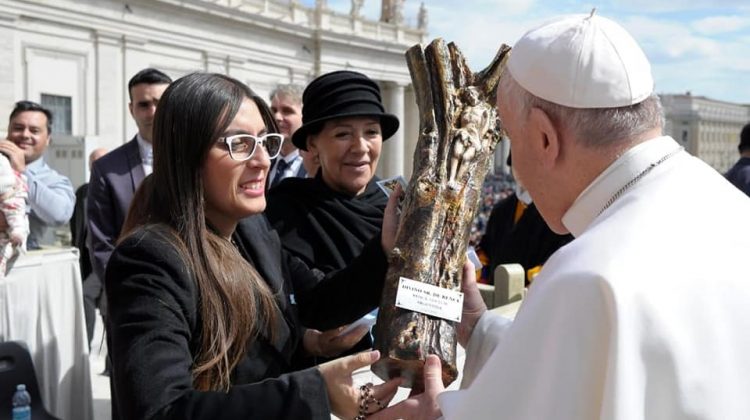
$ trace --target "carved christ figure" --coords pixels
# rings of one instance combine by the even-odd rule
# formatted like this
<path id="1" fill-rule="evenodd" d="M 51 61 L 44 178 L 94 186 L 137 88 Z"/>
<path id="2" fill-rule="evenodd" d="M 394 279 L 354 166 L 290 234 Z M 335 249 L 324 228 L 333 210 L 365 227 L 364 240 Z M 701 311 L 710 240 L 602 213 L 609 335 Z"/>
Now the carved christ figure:
<path id="1" fill-rule="evenodd" d="M 473 86 L 468 86 L 463 93 L 464 104 L 459 119 L 460 127 L 454 131 L 449 174 L 449 187 L 457 186 L 457 181 L 462 178 L 469 164 L 475 157 L 477 153 L 481 148 L 481 140 L 490 128 L 491 110 L 488 105 L 480 100 L 478 90 Z"/>

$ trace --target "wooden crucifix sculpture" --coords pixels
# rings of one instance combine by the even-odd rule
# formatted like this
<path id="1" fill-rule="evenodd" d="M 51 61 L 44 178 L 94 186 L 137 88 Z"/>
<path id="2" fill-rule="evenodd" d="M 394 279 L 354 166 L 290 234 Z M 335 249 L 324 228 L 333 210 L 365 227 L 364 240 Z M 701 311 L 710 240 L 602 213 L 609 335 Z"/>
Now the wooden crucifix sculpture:
<path id="1" fill-rule="evenodd" d="M 420 128 L 418 144 L 414 154 L 414 171 L 406 191 L 394 250 L 389 257 L 389 266 L 376 326 L 375 346 L 381 353 L 381 358 L 371 369 L 382 379 L 404 377 L 403 386 L 423 390 L 423 365 L 428 354 L 436 354 L 441 360 L 443 368 L 443 381 L 446 386 L 455 380 L 458 374 L 456 364 L 456 321 L 405 309 L 396 305 L 396 297 L 403 278 L 459 293 L 471 225 L 481 198 L 481 187 L 502 132 L 495 108 L 496 88 L 511 47 L 503 45 L 491 63 L 481 72 L 471 73 L 462 54 L 453 43 L 446 44 L 442 39 L 436 39 L 426 47 L 416 45 L 407 51 L 406 58 L 412 79 L 420 115 Z"/>

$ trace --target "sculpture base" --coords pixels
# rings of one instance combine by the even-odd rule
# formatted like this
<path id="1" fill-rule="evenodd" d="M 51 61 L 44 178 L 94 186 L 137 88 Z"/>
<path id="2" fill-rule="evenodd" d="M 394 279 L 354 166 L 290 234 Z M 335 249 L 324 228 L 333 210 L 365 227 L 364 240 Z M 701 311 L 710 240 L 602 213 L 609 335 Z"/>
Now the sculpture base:
<path id="1" fill-rule="evenodd" d="M 385 381 L 394 378 L 401 377 L 403 380 L 400 386 L 412 389 L 412 392 L 418 394 L 424 392 L 424 377 L 423 373 L 425 360 L 419 359 L 403 359 L 382 355 L 380 359 L 372 365 L 371 369 L 377 376 Z M 442 379 L 443 385 L 447 387 L 457 378 L 458 374 L 457 369 L 453 368 L 450 364 L 441 360 L 442 368 Z"/>

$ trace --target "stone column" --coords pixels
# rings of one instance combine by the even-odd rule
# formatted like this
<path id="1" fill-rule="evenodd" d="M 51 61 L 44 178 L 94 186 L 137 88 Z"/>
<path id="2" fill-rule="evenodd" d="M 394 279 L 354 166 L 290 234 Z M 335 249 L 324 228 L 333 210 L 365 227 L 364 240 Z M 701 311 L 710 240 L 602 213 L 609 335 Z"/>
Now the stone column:
<path id="1" fill-rule="evenodd" d="M 507 158 L 510 151 L 510 144 L 508 139 L 505 137 L 497 144 L 494 155 L 494 164 L 493 171 L 496 175 L 502 173 L 507 175 L 510 174 L 510 168 L 507 164 Z"/>
<path id="2" fill-rule="evenodd" d="M 211 52 L 206 51 L 204 54 L 204 61 L 205 71 L 215 73 L 228 74 L 227 56 L 223 55 L 215 54 Z"/>
<path id="3" fill-rule="evenodd" d="M 123 85 L 124 97 L 127 101 L 123 109 L 122 120 L 124 123 L 123 133 L 121 135 L 121 143 L 128 141 L 137 133 L 137 127 L 128 109 L 127 104 L 129 101 L 129 95 L 127 86 L 127 82 L 139 71 L 152 65 L 146 50 L 147 39 L 130 35 L 125 35 L 122 48 L 123 78 Z"/>
<path id="4" fill-rule="evenodd" d="M 96 31 L 96 72 L 95 103 L 91 105 L 96 111 L 94 132 L 99 138 L 99 145 L 86 145 L 86 156 L 95 147 L 103 147 L 112 150 L 129 139 L 125 133 L 124 120 L 121 116 L 130 117 L 127 105 L 129 101 L 129 97 L 127 85 L 128 80 L 123 73 L 123 40 L 121 35 L 104 31 Z M 134 134 L 130 132 L 130 138 Z"/>
<path id="5" fill-rule="evenodd" d="M 22 96 L 26 97 L 26 93 L 21 94 L 21 85 L 18 75 L 16 75 L 16 65 L 22 55 L 16 48 L 16 40 L 15 35 L 19 17 L 17 14 L 0 11 L 0 45 L 2 48 L 2 58 L 0 61 L 0 108 L 2 115 L 7 117 L 13 109 L 16 99 Z M 4 121 L 3 127 L 0 131 L 6 132 L 7 126 L 7 120 Z"/>
<path id="6" fill-rule="evenodd" d="M 383 83 L 384 91 L 384 100 L 386 111 L 396 116 L 401 123 L 398 131 L 388 140 L 383 145 L 380 164 L 381 170 L 379 171 L 383 177 L 390 177 L 404 174 L 404 115 L 404 85 L 392 82 Z"/>
<path id="7" fill-rule="evenodd" d="M 415 150 L 417 146 L 419 138 L 419 111 L 416 102 L 415 93 L 412 84 L 405 88 L 404 103 L 404 117 L 402 123 L 403 127 L 404 145 L 404 170 L 403 175 L 407 182 L 410 180 L 413 170 L 414 162 L 413 162 Z"/>

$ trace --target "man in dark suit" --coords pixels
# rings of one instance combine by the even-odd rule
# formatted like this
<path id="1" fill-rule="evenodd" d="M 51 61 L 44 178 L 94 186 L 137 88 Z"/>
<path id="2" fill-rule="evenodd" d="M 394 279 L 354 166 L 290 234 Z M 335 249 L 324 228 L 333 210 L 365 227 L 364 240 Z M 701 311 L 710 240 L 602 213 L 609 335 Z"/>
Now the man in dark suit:
<path id="1" fill-rule="evenodd" d="M 302 98 L 303 88 L 297 85 L 289 84 L 277 86 L 270 94 L 272 112 L 279 129 L 280 134 L 284 135 L 284 140 L 280 154 L 272 163 L 267 179 L 267 189 L 275 186 L 283 179 L 291 177 L 305 178 L 307 174 L 300 150 L 295 147 L 291 140 L 293 134 L 302 124 Z"/>
<path id="2" fill-rule="evenodd" d="M 106 266 L 117 241 L 135 191 L 145 177 L 152 172 L 152 129 L 156 108 L 163 93 L 171 82 L 171 78 L 157 69 L 145 68 L 131 78 L 128 84 L 130 100 L 128 106 L 139 132 L 128 142 L 112 151 L 94 163 L 90 177 L 87 205 L 88 228 L 89 226 L 88 245 L 93 271 L 104 285 Z M 107 330 L 106 287 L 101 302 L 105 302 L 100 308 Z M 112 416 L 116 420 L 118 410 L 113 399 Z M 110 372 L 110 360 L 108 356 L 105 374 Z M 107 335 L 107 346 L 111 347 L 111 341 Z M 111 392 L 114 396 L 114 390 L 111 385 Z"/>
<path id="3" fill-rule="evenodd" d="M 150 67 L 139 72 L 129 80 L 128 86 L 130 101 L 128 105 L 130 112 L 138 128 L 136 136 L 128 142 L 112 151 L 94 163 L 91 172 L 88 195 L 87 210 L 89 232 L 88 243 L 94 273 L 103 281 L 106 266 L 122 227 L 135 191 L 145 176 L 152 172 L 152 127 L 157 104 L 161 96 L 171 82 L 170 76 Z"/>
<path id="4" fill-rule="evenodd" d="M 93 272 L 87 245 L 88 229 L 87 223 L 86 206 L 88 194 L 88 183 L 84 183 L 75 192 L 76 200 L 74 210 L 70 222 L 70 227 L 73 246 L 79 249 L 80 256 L 79 262 L 83 284 L 83 300 L 87 334 L 89 346 L 93 337 L 96 316 L 95 310 L 99 303 L 102 292 L 102 281 Z M 103 148 L 97 148 L 90 153 L 89 158 L 89 169 L 90 171 L 94 162 L 107 153 L 107 150 Z"/>

